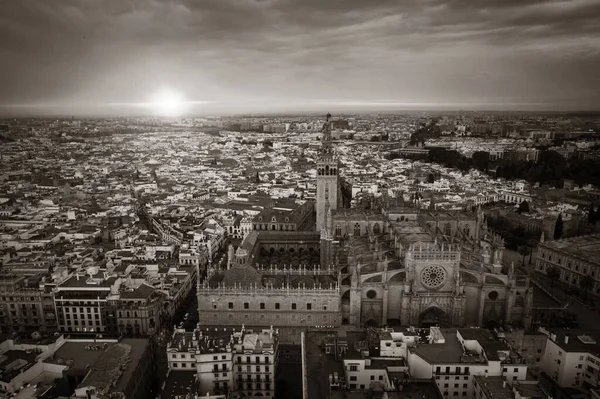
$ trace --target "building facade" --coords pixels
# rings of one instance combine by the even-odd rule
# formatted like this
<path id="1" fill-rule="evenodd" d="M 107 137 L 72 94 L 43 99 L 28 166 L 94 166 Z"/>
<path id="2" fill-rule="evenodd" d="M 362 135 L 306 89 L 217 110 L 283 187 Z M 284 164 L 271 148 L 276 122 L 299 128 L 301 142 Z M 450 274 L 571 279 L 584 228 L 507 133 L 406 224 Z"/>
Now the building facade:
<path id="1" fill-rule="evenodd" d="M 539 243 L 535 267 L 537 271 L 545 273 L 551 268 L 558 268 L 560 275 L 560 281 L 580 289 L 583 280 L 588 278 L 589 282 L 588 290 L 596 295 L 600 295 L 600 236 L 599 234 L 585 236 L 573 237 L 559 240 L 547 241 L 542 237 Z"/>
<path id="2" fill-rule="evenodd" d="M 20 332 L 25 333 L 58 331 L 58 327 L 52 292 L 54 284 L 46 284 L 42 277 L 36 276 L 20 276 L 8 274 L 0 277 L 0 329 L 1 333 Z"/>
<path id="3" fill-rule="evenodd" d="M 180 329 L 175 330 L 167 350 L 169 370 L 195 370 L 201 396 L 227 394 L 234 392 L 238 393 L 244 397 L 275 397 L 275 371 L 278 362 L 279 344 L 278 331 L 271 327 L 255 332 L 242 325 L 241 329 L 229 328 L 197 328 L 191 332 Z"/>

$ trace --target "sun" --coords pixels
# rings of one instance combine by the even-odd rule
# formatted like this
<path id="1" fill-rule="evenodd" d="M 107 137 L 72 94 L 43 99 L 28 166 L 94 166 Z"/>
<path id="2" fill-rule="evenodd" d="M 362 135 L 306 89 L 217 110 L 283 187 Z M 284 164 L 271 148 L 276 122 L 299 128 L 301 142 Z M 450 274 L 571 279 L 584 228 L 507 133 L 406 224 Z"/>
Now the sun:
<path id="1" fill-rule="evenodd" d="M 154 95 L 150 104 L 150 106 L 153 112 L 161 116 L 167 116 L 172 117 L 182 115 L 186 110 L 187 104 L 182 95 L 172 90 L 162 90 Z"/>

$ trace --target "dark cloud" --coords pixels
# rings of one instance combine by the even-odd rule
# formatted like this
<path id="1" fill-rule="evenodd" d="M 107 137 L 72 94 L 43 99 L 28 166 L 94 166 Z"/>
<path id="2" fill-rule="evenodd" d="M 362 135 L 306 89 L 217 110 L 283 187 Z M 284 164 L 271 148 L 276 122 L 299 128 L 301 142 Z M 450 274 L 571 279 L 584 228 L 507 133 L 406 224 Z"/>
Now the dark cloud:
<path id="1" fill-rule="evenodd" d="M 157 85 L 174 87 L 189 98 L 219 102 L 248 102 L 261 97 L 276 104 L 302 102 L 317 98 L 371 101 L 380 98 L 436 103 L 482 102 L 546 103 L 553 107 L 600 106 L 600 95 L 589 88 L 600 81 L 592 66 L 600 61 L 600 3 L 595 0 L 552 1 L 532 0 L 416 0 L 400 1 L 328 0 L 56 0 L 0 1 L 0 54 L 5 62 L 0 63 L 0 104 L 52 103 L 61 104 L 145 101 Z"/>

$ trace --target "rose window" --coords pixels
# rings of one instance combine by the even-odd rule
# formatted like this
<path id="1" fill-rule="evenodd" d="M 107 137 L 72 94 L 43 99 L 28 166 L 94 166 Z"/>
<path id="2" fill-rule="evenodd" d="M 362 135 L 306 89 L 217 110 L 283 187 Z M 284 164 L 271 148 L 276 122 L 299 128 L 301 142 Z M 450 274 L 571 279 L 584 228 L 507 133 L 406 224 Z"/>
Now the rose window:
<path id="1" fill-rule="evenodd" d="M 444 282 L 446 278 L 446 271 L 443 267 L 435 265 L 431 265 L 433 266 L 428 266 L 424 268 L 421 274 L 421 280 L 424 286 L 431 288 L 437 288 L 441 286 Z"/>

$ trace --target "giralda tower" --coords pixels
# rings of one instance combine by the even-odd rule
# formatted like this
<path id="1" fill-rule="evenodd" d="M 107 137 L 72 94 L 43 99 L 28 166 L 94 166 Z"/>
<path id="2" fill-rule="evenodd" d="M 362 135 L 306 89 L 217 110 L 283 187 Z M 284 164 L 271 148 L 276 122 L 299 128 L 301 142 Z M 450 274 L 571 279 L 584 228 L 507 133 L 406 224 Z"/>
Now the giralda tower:
<path id="1" fill-rule="evenodd" d="M 322 145 L 317 163 L 316 224 L 317 231 L 321 231 L 325 226 L 328 209 L 335 210 L 338 205 L 338 181 L 339 163 L 333 149 L 331 133 L 331 115 L 327 113 L 327 117 L 322 129 Z"/>

